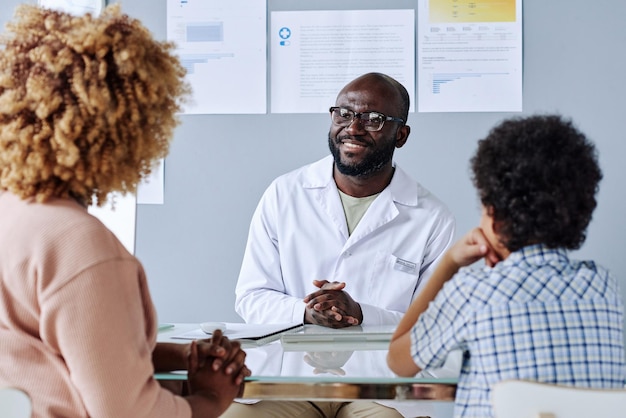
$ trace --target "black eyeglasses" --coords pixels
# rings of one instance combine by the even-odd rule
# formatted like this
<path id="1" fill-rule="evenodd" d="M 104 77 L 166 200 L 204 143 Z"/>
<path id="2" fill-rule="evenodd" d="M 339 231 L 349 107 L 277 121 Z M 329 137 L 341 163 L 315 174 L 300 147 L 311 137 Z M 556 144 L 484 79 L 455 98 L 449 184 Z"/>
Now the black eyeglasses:
<path id="1" fill-rule="evenodd" d="M 379 112 L 355 112 L 349 109 L 341 107 L 329 107 L 332 122 L 336 125 L 346 127 L 352 124 L 353 121 L 358 118 L 359 121 L 366 131 L 378 131 L 382 129 L 386 121 L 391 121 L 403 123 L 405 122 L 403 119 L 394 117 L 387 116 Z"/>

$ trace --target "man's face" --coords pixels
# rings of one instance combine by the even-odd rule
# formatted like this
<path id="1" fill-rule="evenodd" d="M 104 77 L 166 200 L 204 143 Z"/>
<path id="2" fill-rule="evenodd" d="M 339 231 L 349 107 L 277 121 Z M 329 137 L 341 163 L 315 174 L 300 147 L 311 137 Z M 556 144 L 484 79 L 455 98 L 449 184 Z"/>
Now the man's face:
<path id="1" fill-rule="evenodd" d="M 381 131 L 366 131 L 359 120 L 355 119 L 349 126 L 339 126 L 331 122 L 328 140 L 329 149 L 334 158 L 336 166 L 340 173 L 350 176 L 366 177 L 379 171 L 386 165 L 391 162 L 395 148 L 398 146 L 398 130 L 401 126 L 400 122 L 386 121 Z M 346 108 L 355 112 L 375 111 L 389 116 L 398 117 L 397 94 L 384 84 L 360 81 L 351 83 L 342 90 L 337 99 L 336 106 Z"/>
<path id="2" fill-rule="evenodd" d="M 334 158 L 335 164 L 339 172 L 347 176 L 364 177 L 377 172 L 383 168 L 386 164 L 392 160 L 396 142 L 395 137 L 395 133 L 390 133 L 384 138 L 379 137 L 377 141 L 360 137 L 351 137 L 346 135 L 332 136 L 332 128 L 329 133 L 328 142 L 329 148 Z"/>

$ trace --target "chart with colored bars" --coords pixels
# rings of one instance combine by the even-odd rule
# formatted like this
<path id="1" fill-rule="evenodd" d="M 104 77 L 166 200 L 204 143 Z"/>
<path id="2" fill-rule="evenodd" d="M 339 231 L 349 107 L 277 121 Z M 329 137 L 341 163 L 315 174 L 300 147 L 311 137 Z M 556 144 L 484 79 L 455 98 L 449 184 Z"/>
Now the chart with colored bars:
<path id="1" fill-rule="evenodd" d="M 515 0 L 429 0 L 429 23 L 460 23 L 483 22 L 514 22 L 516 19 L 516 4 Z"/>
<path id="2" fill-rule="evenodd" d="M 509 76 L 509 73 L 499 72 L 493 72 L 489 73 L 437 73 L 433 74 L 432 79 L 432 94 L 441 94 L 442 85 L 452 82 L 457 81 L 461 81 L 468 78 L 478 79 L 484 77 L 488 78 L 492 78 L 496 76 Z M 474 81 L 473 84 L 476 85 L 480 85 L 478 82 Z"/>

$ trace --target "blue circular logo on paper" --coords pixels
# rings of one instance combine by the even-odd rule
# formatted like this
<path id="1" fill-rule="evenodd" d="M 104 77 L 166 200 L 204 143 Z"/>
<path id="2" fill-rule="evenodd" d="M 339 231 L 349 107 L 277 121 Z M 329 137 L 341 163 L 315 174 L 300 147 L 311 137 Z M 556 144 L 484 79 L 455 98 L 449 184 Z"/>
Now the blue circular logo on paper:
<path id="1" fill-rule="evenodd" d="M 279 34 L 280 38 L 284 39 L 288 39 L 291 35 L 291 31 L 290 29 L 286 27 L 282 27 L 279 31 Z"/>

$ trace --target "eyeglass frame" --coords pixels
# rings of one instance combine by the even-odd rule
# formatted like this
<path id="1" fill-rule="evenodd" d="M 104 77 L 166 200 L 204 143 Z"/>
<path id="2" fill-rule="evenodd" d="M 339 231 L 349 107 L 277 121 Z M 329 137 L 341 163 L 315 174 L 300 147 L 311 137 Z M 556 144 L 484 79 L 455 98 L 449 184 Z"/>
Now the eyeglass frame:
<path id="1" fill-rule="evenodd" d="M 355 112 L 352 110 L 344 107 L 338 106 L 333 106 L 329 108 L 331 120 L 334 124 L 338 126 L 349 127 L 357 117 L 360 122 L 364 122 L 365 120 L 361 118 L 362 115 L 370 113 L 374 113 L 380 115 L 383 119 L 381 125 L 376 129 L 366 129 L 369 128 L 365 125 L 363 125 L 363 129 L 370 132 L 376 132 L 382 130 L 385 124 L 385 122 L 390 121 L 399 122 L 403 124 L 406 122 L 403 119 L 386 115 L 380 112 L 376 111 Z M 344 109 L 348 111 L 353 113 L 352 119 L 345 125 L 340 124 L 336 123 L 333 117 L 333 112 L 338 109 Z"/>

